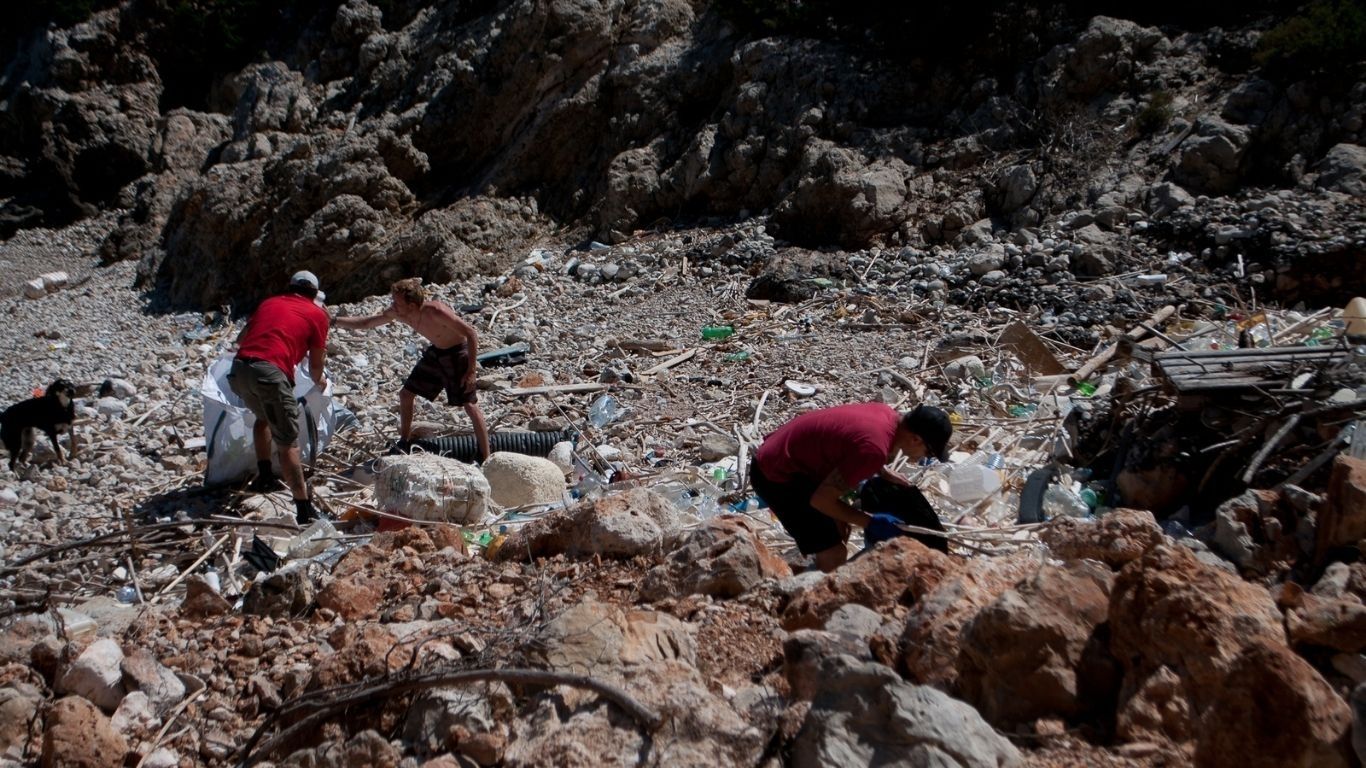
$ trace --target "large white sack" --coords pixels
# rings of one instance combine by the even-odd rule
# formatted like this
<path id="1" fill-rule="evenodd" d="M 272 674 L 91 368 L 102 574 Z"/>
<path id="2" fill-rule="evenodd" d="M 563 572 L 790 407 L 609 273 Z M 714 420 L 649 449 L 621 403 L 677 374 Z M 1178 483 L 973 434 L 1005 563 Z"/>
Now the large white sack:
<path id="1" fill-rule="evenodd" d="M 489 483 L 477 467 L 434 454 L 414 453 L 410 455 L 385 456 L 374 481 L 375 503 L 383 511 L 416 520 L 462 524 L 476 524 L 487 512 L 490 493 Z"/>
<path id="2" fill-rule="evenodd" d="M 208 460 L 204 485 L 212 486 L 239 481 L 254 473 L 256 464 L 251 432 L 256 419 L 229 386 L 227 378 L 233 358 L 231 353 L 221 356 L 211 365 L 200 387 L 204 406 L 204 426 Z M 336 416 L 332 402 L 330 381 L 326 392 L 317 389 L 305 366 L 301 365 L 295 369 L 294 397 L 301 402 L 299 422 L 299 443 L 302 461 L 310 466 L 327 446 L 336 430 Z M 272 459 L 278 474 L 279 468 L 276 452 L 272 447 Z"/>

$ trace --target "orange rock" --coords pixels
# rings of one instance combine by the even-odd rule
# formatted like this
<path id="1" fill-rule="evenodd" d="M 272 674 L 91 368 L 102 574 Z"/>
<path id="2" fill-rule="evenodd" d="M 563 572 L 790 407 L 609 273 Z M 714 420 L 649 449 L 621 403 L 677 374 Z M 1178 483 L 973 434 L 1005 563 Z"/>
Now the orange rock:
<path id="1" fill-rule="evenodd" d="M 926 547 L 915 539 L 900 537 L 884 543 L 838 569 L 813 586 L 797 594 L 783 611 L 782 626 L 789 631 L 805 628 L 821 628 L 833 613 L 845 604 L 854 603 L 888 614 L 895 605 L 912 603 L 931 591 L 960 562 L 954 558 Z"/>
<path id="2" fill-rule="evenodd" d="M 123 764 L 128 748 L 125 738 L 113 729 L 108 718 L 94 704 L 79 696 L 69 696 L 54 703 L 47 715 L 41 761 L 42 768 L 106 768 Z"/>

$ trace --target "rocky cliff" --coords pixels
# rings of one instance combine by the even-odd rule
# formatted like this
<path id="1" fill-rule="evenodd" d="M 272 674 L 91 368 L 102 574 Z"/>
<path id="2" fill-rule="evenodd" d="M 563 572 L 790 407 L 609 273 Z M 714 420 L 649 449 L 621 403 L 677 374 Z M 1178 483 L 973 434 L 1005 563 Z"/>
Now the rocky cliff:
<path id="1" fill-rule="evenodd" d="M 914 41 L 959 38 L 961 60 L 938 59 L 837 34 L 769 34 L 732 8 L 764 5 L 673 0 L 519 0 L 424 5 L 363 0 L 284 4 L 257 61 L 225 73 L 192 79 L 168 38 L 170 23 L 158 4 L 129 0 L 66 27 L 56 25 L 21 36 L 0 84 L 0 233 L 116 210 L 121 222 L 100 248 L 105 261 L 139 259 L 140 282 L 180 305 L 248 307 L 291 270 L 306 266 L 319 274 L 335 299 L 354 300 L 412 273 L 437 281 L 502 269 L 550 237 L 623 241 L 639 230 L 711 218 L 761 218 L 778 241 L 815 248 L 961 248 L 1064 220 L 1087 233 L 1097 269 L 1112 268 L 1128 249 L 1213 248 L 1281 258 L 1303 251 L 1302 223 L 1265 224 L 1239 242 L 1214 242 L 1207 203 L 1282 188 L 1328 202 L 1316 253 L 1360 259 L 1361 239 L 1334 236 L 1360 223 L 1366 151 L 1361 145 L 1366 88 L 1359 71 L 1277 70 L 1265 65 L 1263 33 L 1283 27 L 1290 11 L 1234 19 L 1238 28 L 1150 25 L 1107 16 L 1048 14 L 987 2 L 996 13 L 949 18 L 965 26 L 918 32 Z M 1117 241 L 1109 235 L 1135 211 L 1158 222 L 1143 243 Z"/>

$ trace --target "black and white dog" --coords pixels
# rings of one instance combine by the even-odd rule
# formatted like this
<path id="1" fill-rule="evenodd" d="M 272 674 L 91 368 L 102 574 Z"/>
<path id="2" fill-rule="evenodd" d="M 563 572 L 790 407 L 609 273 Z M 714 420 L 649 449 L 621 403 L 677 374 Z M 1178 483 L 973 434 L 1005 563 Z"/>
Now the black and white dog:
<path id="1" fill-rule="evenodd" d="M 26 460 L 32 448 L 35 430 L 40 430 L 49 436 L 58 461 L 63 463 L 64 459 L 58 440 L 58 433 L 71 432 L 71 454 L 77 450 L 75 434 L 71 430 L 74 420 L 75 384 L 65 379 L 57 379 L 47 389 L 43 396 L 28 399 L 11 406 L 0 415 L 0 436 L 9 455 L 9 467 L 12 471 L 19 460 Z"/>

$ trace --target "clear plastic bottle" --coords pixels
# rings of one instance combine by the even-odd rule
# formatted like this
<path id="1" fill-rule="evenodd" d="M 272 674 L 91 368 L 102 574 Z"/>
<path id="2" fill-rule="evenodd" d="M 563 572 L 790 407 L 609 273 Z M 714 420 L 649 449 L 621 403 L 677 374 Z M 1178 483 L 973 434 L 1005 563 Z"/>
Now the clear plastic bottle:
<path id="1" fill-rule="evenodd" d="M 596 428 L 600 429 L 617 420 L 624 410 L 614 396 L 604 394 L 596 399 L 589 407 L 589 420 Z"/>
<path id="2" fill-rule="evenodd" d="M 1064 515 L 1079 518 L 1089 518 L 1091 510 L 1084 500 L 1064 485 L 1055 484 L 1050 486 L 1045 492 L 1043 500 L 1043 508 L 1046 518 L 1050 519 Z"/>

